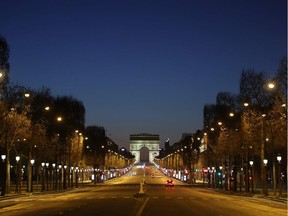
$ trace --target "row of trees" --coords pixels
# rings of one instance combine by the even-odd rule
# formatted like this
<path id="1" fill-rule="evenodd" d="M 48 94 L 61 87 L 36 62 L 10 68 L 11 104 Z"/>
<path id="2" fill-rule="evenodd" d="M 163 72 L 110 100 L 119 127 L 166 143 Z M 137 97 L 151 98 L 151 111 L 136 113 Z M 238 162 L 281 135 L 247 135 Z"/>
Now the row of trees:
<path id="1" fill-rule="evenodd" d="M 223 167 L 227 182 L 232 178 L 234 182 L 233 187 L 225 189 L 237 190 L 237 176 L 240 172 L 246 178 L 244 182 L 247 192 L 249 189 L 249 175 L 251 176 L 250 163 L 248 162 L 253 161 L 253 172 L 255 172 L 253 178 L 254 188 L 259 178 L 262 181 L 263 193 L 267 195 L 267 173 L 265 172 L 267 168 L 272 171 L 269 175 L 273 177 L 274 192 L 276 187 L 276 182 L 281 180 L 277 175 L 277 156 L 282 156 L 282 171 L 287 172 L 287 67 L 287 61 L 286 57 L 281 60 L 278 71 L 275 73 L 273 78 L 269 80 L 263 72 L 257 72 L 253 70 L 244 70 L 241 75 L 240 82 L 240 90 L 239 94 L 233 94 L 229 92 L 218 92 L 216 99 L 216 104 L 206 104 L 203 109 L 204 119 L 204 128 L 189 136 L 184 137 L 172 146 L 165 145 L 165 150 L 161 152 L 159 158 L 167 161 L 168 156 L 174 154 L 181 154 L 181 167 L 190 170 L 191 176 L 197 167 L 199 169 L 210 167 L 215 167 L 219 172 L 219 167 Z M 267 165 L 262 161 L 267 158 Z"/>
<path id="2" fill-rule="evenodd" d="M 205 131 L 208 136 L 208 148 L 206 162 L 207 166 L 222 164 L 229 174 L 233 169 L 233 190 L 237 190 L 237 173 L 244 169 L 245 175 L 246 190 L 249 190 L 248 184 L 249 168 L 249 162 L 253 161 L 250 166 L 253 166 L 253 172 L 252 187 L 256 186 L 259 179 L 262 183 L 263 193 L 267 196 L 267 176 L 266 169 L 272 170 L 273 183 L 275 192 L 277 179 L 276 173 L 277 163 L 277 156 L 282 156 L 283 169 L 287 172 L 287 74 L 287 59 L 283 58 L 280 63 L 279 69 L 271 80 L 267 79 L 263 72 L 257 72 L 253 70 L 246 70 L 242 72 L 240 82 L 240 93 L 236 95 L 226 92 L 219 92 L 216 99 L 216 104 L 209 105 L 205 105 L 204 110 L 204 119 Z M 264 163 L 264 159 L 268 161 L 268 165 Z M 277 181 L 281 181 L 280 176 Z"/>
<path id="3" fill-rule="evenodd" d="M 10 191 L 10 184 L 11 180 L 18 181 L 19 175 L 13 177 L 11 171 L 11 167 L 18 165 L 19 167 L 26 166 L 27 186 L 27 190 L 31 192 L 31 186 L 33 178 L 33 167 L 41 169 L 45 162 L 45 169 L 56 168 L 65 166 L 68 170 L 73 167 L 80 167 L 84 168 L 89 167 L 100 168 L 105 166 L 105 154 L 113 150 L 113 152 L 118 152 L 118 146 L 107 138 L 104 127 L 92 126 L 85 128 L 85 108 L 82 102 L 70 96 L 52 96 L 50 89 L 44 88 L 37 90 L 26 87 L 9 82 L 9 47 L 4 37 L 0 37 L 0 125 L 0 151 L 1 155 L 0 178 L 2 191 L 2 195 Z M 121 151 L 122 154 L 126 154 L 126 151 Z M 42 170 L 38 170 L 39 176 Z M 131 157 L 132 155 L 124 155 Z"/>

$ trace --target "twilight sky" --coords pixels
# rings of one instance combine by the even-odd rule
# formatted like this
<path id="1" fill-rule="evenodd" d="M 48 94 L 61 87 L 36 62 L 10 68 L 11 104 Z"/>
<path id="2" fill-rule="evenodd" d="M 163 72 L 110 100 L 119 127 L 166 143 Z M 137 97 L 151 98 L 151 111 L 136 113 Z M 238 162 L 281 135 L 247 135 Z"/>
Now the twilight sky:
<path id="1" fill-rule="evenodd" d="M 217 93 L 221 91 L 239 92 L 240 73 L 244 69 L 253 69 L 264 72 L 271 76 L 276 72 L 281 58 L 287 53 L 287 9 L 286 0 L 173 0 L 49 0 L 0 0 L 0 34 L 5 37 L 10 47 L 10 81 L 37 89 L 44 86 L 50 88 L 54 96 L 73 96 L 84 103 L 86 110 L 86 125 L 95 125 L 104 126 L 109 136 L 121 147 L 129 147 L 129 134 L 140 133 L 160 134 L 161 145 L 169 137 L 171 144 L 180 140 L 182 133 L 190 133 L 203 128 L 203 108 L 205 104 L 215 103 Z"/>

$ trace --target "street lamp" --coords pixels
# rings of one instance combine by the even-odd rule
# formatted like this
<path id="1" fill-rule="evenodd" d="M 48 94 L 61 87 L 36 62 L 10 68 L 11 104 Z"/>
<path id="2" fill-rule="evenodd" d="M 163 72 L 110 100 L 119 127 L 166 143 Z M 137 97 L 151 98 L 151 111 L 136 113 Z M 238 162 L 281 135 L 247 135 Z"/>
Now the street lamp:
<path id="1" fill-rule="evenodd" d="M 4 196 L 6 192 L 6 175 L 7 177 L 6 166 L 5 160 L 6 158 L 6 154 L 3 154 L 2 153 L 1 158 L 3 162 L 3 178 L 1 179 L 2 181 L 2 185 L 1 196 Z"/>
<path id="2" fill-rule="evenodd" d="M 263 178 L 264 178 L 263 181 L 264 185 L 263 186 L 263 194 L 266 196 L 268 196 L 267 181 L 267 165 L 268 161 L 267 159 L 263 159 L 264 166 L 263 173 L 264 171 Z"/>
<path id="3" fill-rule="evenodd" d="M 249 160 L 249 163 L 251 167 L 251 190 L 253 194 L 254 189 L 253 180 L 254 180 L 253 177 L 254 179 L 253 172 L 253 163 L 255 163 L 251 160 L 250 162 Z"/>
<path id="4" fill-rule="evenodd" d="M 58 166 L 59 170 L 58 168 L 58 177 L 59 185 L 59 189 L 61 189 L 61 184 L 63 181 L 62 182 L 63 176 L 62 166 L 60 163 Z M 57 189 L 57 185 L 56 183 L 56 187 Z"/>
<path id="5" fill-rule="evenodd" d="M 211 178 L 210 167 L 207 167 L 208 171 L 207 173 L 208 181 L 208 188 L 212 187 L 211 186 Z"/>
<path id="6" fill-rule="evenodd" d="M 41 191 L 45 191 L 45 172 L 44 174 L 45 170 L 45 164 L 43 161 L 41 164 L 42 179 L 40 180 L 42 180 L 41 183 L 42 181 L 41 185 L 42 183 Z"/>
<path id="7" fill-rule="evenodd" d="M 76 179 L 75 178 L 76 184 L 76 188 L 78 188 L 78 182 L 79 168 L 77 167 L 75 167 L 75 171 Z"/>
<path id="8" fill-rule="evenodd" d="M 30 192 L 33 192 L 33 166 L 35 162 L 35 160 L 33 159 L 31 159 L 30 162 L 32 166 L 31 169 L 31 188 Z"/>
<path id="9" fill-rule="evenodd" d="M 22 189 L 18 188 L 20 187 L 20 167 L 19 163 L 20 159 L 20 156 L 17 156 L 15 157 L 16 161 L 16 185 L 15 190 L 17 193 Z"/>
<path id="10" fill-rule="evenodd" d="M 67 183 L 66 176 L 66 172 L 67 166 L 65 163 L 64 168 L 64 172 L 63 179 L 64 177 L 63 184 L 63 189 L 66 189 L 67 188 L 66 181 Z"/>
<path id="11" fill-rule="evenodd" d="M 212 183 L 214 189 L 215 187 L 215 167 L 212 167 L 212 175 L 213 173 L 212 179 Z"/>
<path id="12" fill-rule="evenodd" d="M 271 89 L 275 88 L 275 84 L 273 82 L 269 82 L 267 85 L 269 89 Z"/>
<path id="13" fill-rule="evenodd" d="M 46 179 L 47 185 L 46 183 L 47 187 L 47 192 L 49 189 L 49 168 L 48 170 L 49 166 L 49 163 L 47 163 L 49 162 L 45 163 L 47 172 Z"/>
<path id="14" fill-rule="evenodd" d="M 219 166 L 220 172 L 220 180 L 221 190 L 223 188 L 222 183 L 223 183 L 222 180 L 223 182 L 222 175 L 222 167 L 223 169 L 222 165 Z"/>
<path id="15" fill-rule="evenodd" d="M 3 162 L 5 161 L 6 157 L 7 156 L 3 154 L 2 156 L 1 154 L 1 158 Z"/>
<path id="16" fill-rule="evenodd" d="M 278 182 L 279 180 L 279 197 L 282 197 L 282 183 L 281 168 L 281 161 L 282 157 L 280 155 L 276 157 L 278 158 L 277 159 L 279 168 L 278 167 L 279 171 L 278 169 L 279 174 L 279 178 L 278 176 L 279 179 Z"/>
<path id="17" fill-rule="evenodd" d="M 54 163 L 52 163 L 52 190 L 56 189 L 55 188 L 55 186 L 56 186 L 58 185 L 54 183 L 56 183 L 55 178 L 55 172 L 56 164 Z M 57 171 L 56 172 L 57 174 Z"/>

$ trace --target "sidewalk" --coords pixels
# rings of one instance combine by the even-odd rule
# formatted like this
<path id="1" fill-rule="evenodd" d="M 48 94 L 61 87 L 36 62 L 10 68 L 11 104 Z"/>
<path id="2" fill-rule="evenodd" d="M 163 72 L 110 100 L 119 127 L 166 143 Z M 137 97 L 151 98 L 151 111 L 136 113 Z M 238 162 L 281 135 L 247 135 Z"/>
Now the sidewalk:
<path id="1" fill-rule="evenodd" d="M 224 189 L 214 188 L 210 188 L 206 185 L 203 185 L 202 183 L 203 188 L 207 188 L 208 189 L 213 190 L 216 192 L 223 193 L 234 196 L 242 196 L 258 198 L 265 199 L 282 202 L 287 203 L 287 192 L 286 190 L 282 192 L 282 197 L 279 197 L 279 193 L 277 190 L 275 196 L 274 191 L 270 190 L 268 190 L 268 196 L 266 196 L 263 194 L 261 189 L 258 189 L 252 193 L 251 191 L 249 192 L 247 192 L 242 189 L 242 191 L 239 191 L 239 188 L 237 192 L 233 191 L 228 191 Z M 199 187 L 199 184 L 195 184 L 193 185 L 198 185 Z"/>
<path id="2" fill-rule="evenodd" d="M 3 200 L 11 199 L 24 196 L 40 195 L 51 194 L 63 193 L 70 192 L 70 191 L 84 188 L 86 187 L 84 186 L 88 184 L 86 183 L 83 184 L 85 185 L 80 184 L 77 188 L 75 186 L 74 188 L 60 189 L 49 190 L 41 191 L 40 186 L 38 189 L 35 185 L 35 188 L 33 188 L 33 192 L 27 192 L 26 187 L 21 187 L 21 191 L 19 192 L 15 192 L 15 187 L 12 186 L 9 193 L 6 193 L 5 196 L 0 196 L 0 201 Z"/>

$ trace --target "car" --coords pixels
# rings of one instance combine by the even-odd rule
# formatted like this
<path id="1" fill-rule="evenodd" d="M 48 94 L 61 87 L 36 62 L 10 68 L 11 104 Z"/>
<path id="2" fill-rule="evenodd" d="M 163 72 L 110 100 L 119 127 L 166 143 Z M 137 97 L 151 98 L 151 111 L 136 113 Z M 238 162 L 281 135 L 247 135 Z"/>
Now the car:
<path id="1" fill-rule="evenodd" d="M 166 180 L 165 188 L 174 188 L 174 183 L 172 179 L 167 179 L 169 180 Z"/>

